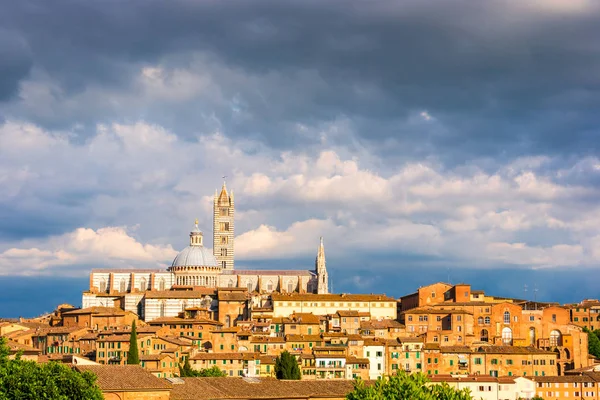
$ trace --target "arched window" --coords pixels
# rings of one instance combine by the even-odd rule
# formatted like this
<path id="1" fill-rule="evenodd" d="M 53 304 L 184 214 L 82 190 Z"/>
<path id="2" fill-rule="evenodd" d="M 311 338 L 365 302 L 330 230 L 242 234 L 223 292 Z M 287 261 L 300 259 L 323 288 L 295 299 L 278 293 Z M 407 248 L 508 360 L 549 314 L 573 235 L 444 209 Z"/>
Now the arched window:
<path id="1" fill-rule="evenodd" d="M 164 302 L 161 302 L 159 307 L 160 307 L 159 313 L 160 317 L 164 317 L 165 315 L 166 306 Z"/>
<path id="2" fill-rule="evenodd" d="M 507 327 L 506 327 L 502 329 L 502 341 L 504 345 L 512 345 L 512 340 L 513 342 L 512 336 L 512 332 L 511 328 Z"/>
<path id="3" fill-rule="evenodd" d="M 504 313 L 504 322 L 505 324 L 509 324 L 510 322 L 510 312 L 506 311 Z"/>
<path id="4" fill-rule="evenodd" d="M 251 281 L 250 280 L 247 284 L 247 286 L 248 292 L 252 292 L 253 290 L 253 285 Z"/>
<path id="5" fill-rule="evenodd" d="M 462 336 L 459 335 L 457 339 L 459 341 L 457 342 L 462 342 Z"/>
<path id="6" fill-rule="evenodd" d="M 140 291 L 145 291 L 147 288 L 147 282 L 145 278 L 142 278 L 140 281 L 139 287 Z"/>
<path id="7" fill-rule="evenodd" d="M 225 319 L 225 324 L 226 328 L 229 328 L 231 325 L 231 319 L 229 315 L 227 315 Z"/>
<path id="8" fill-rule="evenodd" d="M 564 355 L 565 359 L 570 359 L 571 357 L 570 352 L 567 347 L 566 349 L 565 347 L 564 351 Z"/>
<path id="9" fill-rule="evenodd" d="M 556 330 L 552 330 L 550 334 L 550 346 L 562 346 L 562 336 L 560 331 Z"/>
<path id="10" fill-rule="evenodd" d="M 267 285 L 267 290 L 268 292 L 272 292 L 273 290 L 273 284 L 270 280 Z"/>
<path id="11" fill-rule="evenodd" d="M 230 288 L 234 287 L 234 283 L 233 280 L 230 280 L 228 283 L 228 287 Z"/>
<path id="12" fill-rule="evenodd" d="M 287 287 L 287 291 L 288 293 L 292 293 L 294 291 L 294 287 L 293 282 L 289 281 Z"/>
<path id="13" fill-rule="evenodd" d="M 477 321 L 479 325 L 482 325 L 484 321 L 483 317 L 479 316 Z"/>
<path id="14" fill-rule="evenodd" d="M 106 292 L 107 290 L 107 284 L 105 279 L 103 277 L 100 281 L 99 286 L 99 291 L 102 292 Z"/>
<path id="15" fill-rule="evenodd" d="M 486 316 L 485 319 L 485 323 L 486 325 L 490 325 L 491 321 L 490 317 L 488 316 Z"/>
<path id="16" fill-rule="evenodd" d="M 182 304 L 182 312 L 184 312 L 187 307 L 187 301 L 183 301 Z"/>
<path id="17" fill-rule="evenodd" d="M 164 291 L 165 289 L 165 282 L 164 278 L 160 278 L 159 283 L 159 289 L 160 291 Z"/>
<path id="18" fill-rule="evenodd" d="M 120 281 L 119 290 L 121 292 L 126 292 L 127 287 L 126 282 L 126 281 L 123 277 Z"/>
<path id="19" fill-rule="evenodd" d="M 534 347 L 536 343 L 536 334 L 534 326 L 529 329 L 529 338 L 530 346 L 532 346 Z"/>
<path id="20" fill-rule="evenodd" d="M 488 342 L 489 339 L 488 332 L 486 329 L 483 329 L 482 331 L 481 329 L 480 340 L 484 342 Z"/>

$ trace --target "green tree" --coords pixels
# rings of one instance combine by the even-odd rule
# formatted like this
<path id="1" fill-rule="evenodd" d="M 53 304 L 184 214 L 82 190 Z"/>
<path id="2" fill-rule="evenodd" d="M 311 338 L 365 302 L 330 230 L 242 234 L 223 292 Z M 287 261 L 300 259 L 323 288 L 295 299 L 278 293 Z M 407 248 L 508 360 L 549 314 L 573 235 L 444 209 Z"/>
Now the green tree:
<path id="1" fill-rule="evenodd" d="M 372 385 L 367 385 L 360 379 L 354 382 L 354 391 L 345 396 L 347 400 L 388 400 L 407 399 L 430 400 L 471 400 L 472 398 L 468 389 L 459 390 L 452 388 L 447 383 L 437 384 L 431 384 L 427 377 L 420 373 L 410 375 L 401 370 L 397 375 L 392 376 L 388 378 L 380 378 Z"/>
<path id="2" fill-rule="evenodd" d="M 301 379 L 301 375 L 299 367 L 295 356 L 291 354 L 287 351 L 283 351 L 276 359 L 275 364 L 275 373 L 277 378 L 280 379 L 297 380 Z"/>
<path id="3" fill-rule="evenodd" d="M 588 353 L 598 358 L 600 358 L 600 340 L 596 334 L 588 329 L 589 328 L 583 328 L 584 332 L 586 332 L 588 336 Z"/>
<path id="4" fill-rule="evenodd" d="M 136 365 L 140 363 L 139 356 L 139 352 L 137 338 L 136 324 L 134 319 L 132 326 L 130 337 L 130 346 L 129 350 L 127 354 L 127 364 L 136 364 Z"/>
<path id="5" fill-rule="evenodd" d="M 36 399 L 77 400 L 103 400 L 103 394 L 96 384 L 96 376 L 89 372 L 78 373 L 64 364 L 53 362 L 39 364 L 33 361 L 22 360 L 19 355 L 13 360 L 8 359 L 9 350 L 5 338 L 0 338 L 0 399 L 15 399 L 32 400 Z"/>
<path id="6" fill-rule="evenodd" d="M 218 368 L 216 365 L 210 368 L 206 369 L 196 370 L 192 369 L 188 359 L 186 358 L 183 366 L 179 365 L 180 375 L 182 377 L 223 377 L 227 376 L 225 372 Z"/>

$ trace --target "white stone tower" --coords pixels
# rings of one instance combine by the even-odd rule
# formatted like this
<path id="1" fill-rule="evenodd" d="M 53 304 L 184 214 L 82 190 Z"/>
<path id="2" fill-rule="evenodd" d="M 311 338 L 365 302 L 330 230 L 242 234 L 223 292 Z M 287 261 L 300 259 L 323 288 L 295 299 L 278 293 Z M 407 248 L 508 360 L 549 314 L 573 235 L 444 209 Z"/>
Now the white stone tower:
<path id="1" fill-rule="evenodd" d="M 213 214 L 213 253 L 219 264 L 224 270 L 234 270 L 234 215 L 235 211 L 234 204 L 234 195 L 232 190 L 229 195 L 224 181 L 220 194 L 215 191 Z"/>
<path id="2" fill-rule="evenodd" d="M 324 248 L 323 237 L 321 237 L 316 259 L 315 266 L 318 281 L 317 292 L 319 294 L 329 294 L 328 275 L 326 267 L 325 252 Z"/>

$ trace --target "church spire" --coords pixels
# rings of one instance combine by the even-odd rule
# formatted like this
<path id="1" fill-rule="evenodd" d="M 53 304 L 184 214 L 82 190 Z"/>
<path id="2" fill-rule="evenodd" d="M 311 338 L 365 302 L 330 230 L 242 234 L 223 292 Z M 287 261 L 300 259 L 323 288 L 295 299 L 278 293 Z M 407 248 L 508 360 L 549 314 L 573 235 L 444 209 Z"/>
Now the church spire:
<path id="1" fill-rule="evenodd" d="M 224 181 L 220 192 L 215 191 L 213 210 L 213 253 L 220 267 L 225 270 L 234 270 L 234 219 L 235 209 L 234 205 L 233 192 L 228 193 L 225 180 Z M 223 179 L 227 178 L 224 175 Z"/>
<path id="2" fill-rule="evenodd" d="M 317 294 L 325 294 L 329 293 L 329 282 L 328 275 L 326 267 L 325 252 L 324 247 L 323 237 L 320 237 L 320 243 L 318 248 L 317 255 L 315 263 L 315 271 L 317 275 L 318 282 L 317 289 Z"/>

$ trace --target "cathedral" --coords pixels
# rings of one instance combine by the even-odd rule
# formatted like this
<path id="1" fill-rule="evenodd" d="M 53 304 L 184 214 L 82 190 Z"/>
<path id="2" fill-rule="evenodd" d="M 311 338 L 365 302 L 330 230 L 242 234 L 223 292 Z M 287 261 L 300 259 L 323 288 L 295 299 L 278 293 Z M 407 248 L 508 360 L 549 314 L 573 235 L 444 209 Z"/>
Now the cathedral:
<path id="1" fill-rule="evenodd" d="M 83 293 L 82 304 L 84 308 L 94 306 L 106 306 L 120 302 L 124 309 L 144 314 L 140 307 L 149 299 L 190 298 L 199 293 L 207 293 L 218 288 L 245 288 L 251 293 L 312 293 L 325 294 L 329 293 L 324 247 L 322 237 L 318 247 L 315 268 L 311 270 L 262 270 L 234 269 L 235 249 L 234 222 L 235 210 L 233 190 L 229 193 L 224 182 L 220 192 L 215 192 L 213 207 L 213 246 L 212 251 L 204 246 L 204 237 L 197 220 L 189 236 L 189 245 L 179 252 L 167 270 L 129 269 L 93 269 L 90 275 L 89 289 Z M 198 301 L 210 301 L 199 297 Z"/>

